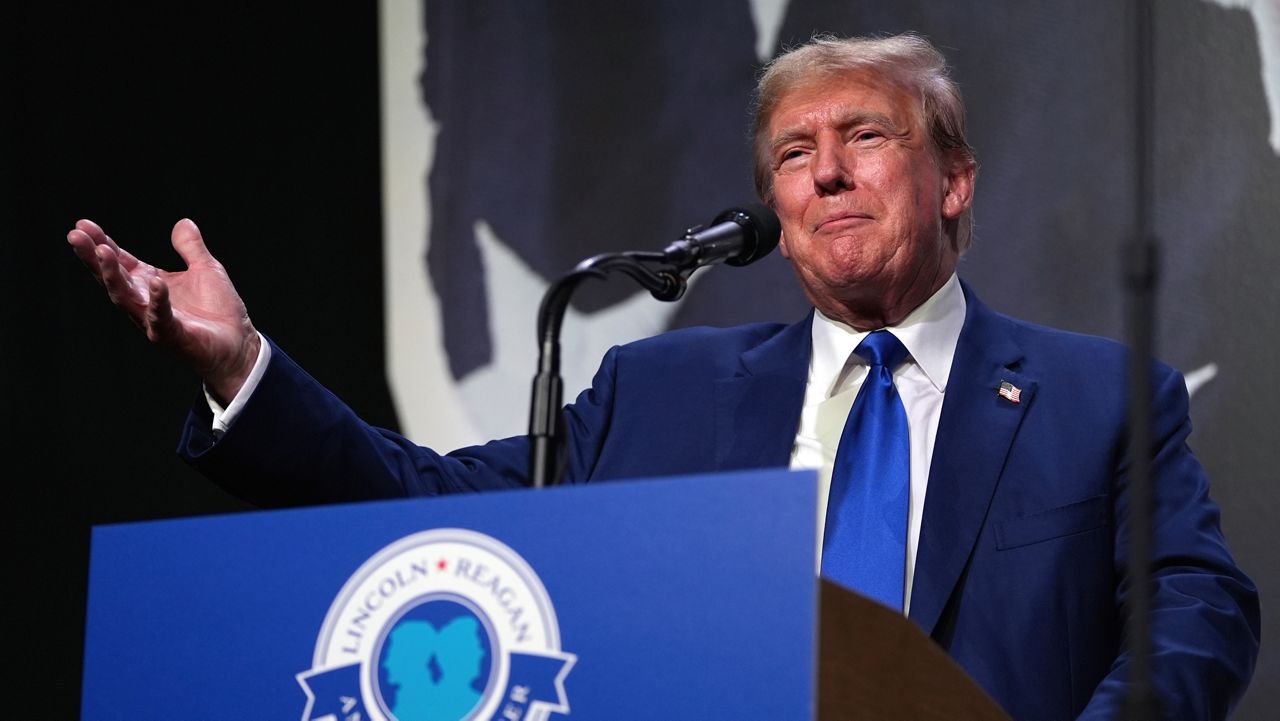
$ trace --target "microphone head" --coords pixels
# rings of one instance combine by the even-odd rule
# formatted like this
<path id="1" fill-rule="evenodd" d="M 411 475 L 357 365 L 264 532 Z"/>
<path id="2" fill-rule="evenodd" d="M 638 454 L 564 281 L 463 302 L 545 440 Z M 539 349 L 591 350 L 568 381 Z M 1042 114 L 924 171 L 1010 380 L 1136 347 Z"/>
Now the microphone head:
<path id="1" fill-rule="evenodd" d="M 713 220 L 713 225 L 725 222 L 736 222 L 743 230 L 743 246 L 740 252 L 724 261 L 728 266 L 744 266 L 768 255 L 778 244 L 781 232 L 780 222 L 775 212 L 765 205 L 758 203 L 748 203 L 724 211 Z"/>

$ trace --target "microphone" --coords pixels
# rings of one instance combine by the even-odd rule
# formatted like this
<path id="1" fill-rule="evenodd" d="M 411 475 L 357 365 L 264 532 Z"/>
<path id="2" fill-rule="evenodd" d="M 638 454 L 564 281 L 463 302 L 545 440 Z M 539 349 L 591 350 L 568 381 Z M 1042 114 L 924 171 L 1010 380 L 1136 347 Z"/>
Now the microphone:
<path id="1" fill-rule="evenodd" d="M 725 210 L 714 218 L 709 226 L 696 226 L 687 230 L 683 237 L 668 245 L 662 252 L 662 259 L 683 268 L 692 269 L 721 262 L 733 266 L 743 266 L 766 256 L 777 246 L 781 232 L 780 222 L 773 210 L 760 203 L 750 203 Z"/>
<path id="2" fill-rule="evenodd" d="M 538 313 L 539 360 L 530 409 L 529 442 L 529 466 L 531 485 L 536 488 L 558 484 L 564 468 L 561 455 L 563 417 L 561 411 L 562 383 L 559 374 L 559 334 L 572 291 L 586 278 L 605 278 L 608 272 L 618 271 L 639 282 L 659 301 L 676 301 L 686 292 L 688 276 L 699 267 L 722 262 L 736 266 L 746 265 L 765 256 L 777 246 L 781 232 L 780 221 L 772 210 L 762 204 L 752 203 L 726 210 L 715 217 L 710 226 L 692 228 L 661 252 L 629 252 L 600 254 L 582 261 L 571 271 L 555 280 L 544 293 Z"/>

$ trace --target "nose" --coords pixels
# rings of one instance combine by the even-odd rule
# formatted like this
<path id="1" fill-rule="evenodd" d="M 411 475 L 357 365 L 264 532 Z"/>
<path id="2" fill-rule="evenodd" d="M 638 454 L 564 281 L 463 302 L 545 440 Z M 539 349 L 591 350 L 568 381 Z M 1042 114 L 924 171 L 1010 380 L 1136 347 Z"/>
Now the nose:
<path id="1" fill-rule="evenodd" d="M 815 149 L 815 155 L 811 165 L 816 194 L 821 196 L 840 192 L 853 187 L 853 163 L 851 154 L 838 138 L 820 138 Z"/>

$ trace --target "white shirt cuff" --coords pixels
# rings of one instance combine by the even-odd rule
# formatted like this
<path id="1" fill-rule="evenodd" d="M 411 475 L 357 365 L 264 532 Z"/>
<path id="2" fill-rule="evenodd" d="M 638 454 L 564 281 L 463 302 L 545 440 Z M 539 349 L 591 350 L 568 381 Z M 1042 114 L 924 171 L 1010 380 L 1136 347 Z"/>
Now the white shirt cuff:
<path id="1" fill-rule="evenodd" d="M 240 390 L 225 408 L 216 401 L 206 386 L 204 390 L 205 397 L 213 414 L 212 430 L 215 438 L 219 438 L 231 427 L 239 413 L 256 388 L 265 372 L 271 356 L 271 346 L 259 332 L 260 351 L 253 367 Z"/>

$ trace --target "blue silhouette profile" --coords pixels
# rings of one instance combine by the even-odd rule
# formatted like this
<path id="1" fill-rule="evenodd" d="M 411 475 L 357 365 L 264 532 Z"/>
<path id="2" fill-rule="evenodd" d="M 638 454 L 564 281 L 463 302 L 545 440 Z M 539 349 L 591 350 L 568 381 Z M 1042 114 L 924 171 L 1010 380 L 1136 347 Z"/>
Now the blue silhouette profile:
<path id="1" fill-rule="evenodd" d="M 462 604 L 446 600 L 431 600 L 411 609 L 389 629 L 378 660 L 379 692 L 386 708 L 396 721 L 462 721 L 478 706 L 488 680 L 491 654 L 490 640 L 484 625 L 472 610 Z"/>

